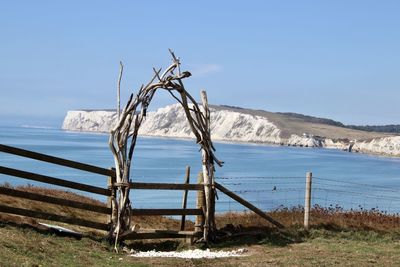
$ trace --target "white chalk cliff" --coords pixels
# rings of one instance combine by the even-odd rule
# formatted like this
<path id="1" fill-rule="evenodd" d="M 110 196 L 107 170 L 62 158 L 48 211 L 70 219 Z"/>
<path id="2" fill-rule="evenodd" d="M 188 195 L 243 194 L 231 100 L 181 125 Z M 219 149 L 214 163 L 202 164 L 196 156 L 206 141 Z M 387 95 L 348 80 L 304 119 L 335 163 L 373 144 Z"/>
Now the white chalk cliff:
<path id="1" fill-rule="evenodd" d="M 279 129 L 265 118 L 260 116 L 254 116 L 237 112 L 222 110 L 217 110 L 211 108 L 211 126 L 212 138 L 216 140 L 242 142 L 273 143 L 279 144 L 281 142 Z M 161 108 L 154 112 L 148 112 L 145 120 L 140 129 L 139 134 L 149 136 L 153 136 L 183 138 L 194 138 L 182 108 L 178 103 Z M 72 131 L 99 132 L 108 132 L 115 126 L 116 120 L 116 113 L 113 111 L 93 111 L 78 110 L 74 111 L 68 111 L 63 123 L 62 129 Z"/>
<path id="2" fill-rule="evenodd" d="M 280 128 L 265 116 L 256 115 L 248 112 L 240 112 L 240 109 L 231 109 L 218 106 L 210 107 L 211 115 L 211 131 L 213 140 L 233 142 L 243 142 L 273 144 L 308 147 L 321 147 L 353 151 L 356 152 L 377 154 L 393 156 L 400 156 L 400 136 L 391 136 L 360 141 L 328 138 L 321 136 L 315 136 L 311 134 L 291 134 L 285 137 Z M 193 138 L 190 128 L 183 111 L 179 104 L 175 104 L 161 108 L 154 112 L 148 112 L 147 116 L 139 131 L 139 135 L 164 137 L 185 138 Z M 68 112 L 63 122 L 62 129 L 70 131 L 99 132 L 109 132 L 116 123 L 116 115 L 115 111 L 103 111 L 77 110 Z"/>
<path id="3" fill-rule="evenodd" d="M 356 142 L 352 148 L 353 152 L 370 153 L 376 154 L 380 155 L 395 156 L 397 157 L 400 156 L 400 136 L 393 136 L 389 137 L 378 138 L 368 141 L 364 141 Z"/>

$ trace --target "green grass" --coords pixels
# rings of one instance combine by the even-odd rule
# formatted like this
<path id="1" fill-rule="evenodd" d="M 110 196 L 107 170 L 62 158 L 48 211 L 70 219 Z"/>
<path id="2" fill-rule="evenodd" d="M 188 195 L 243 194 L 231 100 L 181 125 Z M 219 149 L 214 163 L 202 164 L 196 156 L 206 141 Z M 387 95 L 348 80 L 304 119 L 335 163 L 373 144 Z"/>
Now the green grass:
<path id="1" fill-rule="evenodd" d="M 229 250 L 239 248 L 247 248 L 249 256 L 239 258 L 190 260 L 169 258 L 138 259 L 130 257 L 124 252 L 115 253 L 109 243 L 89 238 L 76 239 L 67 237 L 61 237 L 37 231 L 33 228 L 3 224 L 0 228 L 0 266 L 178 266 L 182 267 L 187 266 L 397 266 L 400 262 L 400 236 L 399 232 L 381 233 L 375 231 L 351 230 L 334 231 L 322 229 L 316 229 L 309 232 L 293 229 L 285 233 L 271 232 L 260 235 L 234 238 L 211 246 L 211 250 Z M 138 242 L 131 243 L 129 248 L 146 250 L 153 249 L 169 250 L 182 249 L 176 241 L 153 242 L 148 243 Z"/>
<path id="2" fill-rule="evenodd" d="M 112 248 L 108 243 L 86 238 L 78 239 L 66 237 L 61 237 L 50 234 L 41 233 L 29 228 L 24 228 L 6 225 L 3 225 L 0 229 L 0 266 L 147 266 L 142 264 L 135 265 L 134 262 L 119 260 L 126 255 L 114 253 Z"/>

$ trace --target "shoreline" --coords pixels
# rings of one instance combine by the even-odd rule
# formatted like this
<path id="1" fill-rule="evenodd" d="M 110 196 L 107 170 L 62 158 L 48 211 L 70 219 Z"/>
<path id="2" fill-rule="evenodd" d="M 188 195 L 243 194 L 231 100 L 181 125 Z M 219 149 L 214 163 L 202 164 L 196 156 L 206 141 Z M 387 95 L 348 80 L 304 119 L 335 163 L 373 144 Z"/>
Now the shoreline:
<path id="1" fill-rule="evenodd" d="M 311 147 L 333 149 L 364 154 L 377 155 L 387 157 L 400 157 L 400 136 L 386 133 L 368 132 L 340 127 L 328 124 L 323 124 L 312 121 L 305 121 L 296 117 L 263 111 L 236 109 L 216 106 L 211 109 L 211 132 L 213 141 L 222 143 L 276 146 Z M 188 140 L 194 138 L 182 108 L 175 103 L 153 112 L 149 112 L 139 132 L 139 136 L 144 136 Z M 108 133 L 114 126 L 116 119 L 116 112 L 104 111 L 68 111 L 61 129 L 77 132 L 85 132 Z"/>
<path id="2" fill-rule="evenodd" d="M 280 144 L 269 142 L 245 141 L 222 140 L 220 139 L 211 139 L 215 143 L 237 145 L 252 145 L 256 146 L 259 145 L 263 146 L 280 147 L 291 147 L 301 149 L 321 149 L 334 150 L 354 154 L 367 155 L 376 157 L 391 158 L 397 159 L 400 158 L 400 155 L 393 155 L 386 153 L 370 152 L 356 151 L 354 150 L 350 151 L 334 147 L 324 146 L 310 146 L 298 145 L 284 144 Z M 159 135 L 155 135 L 139 134 L 138 136 L 142 138 L 151 138 L 168 139 L 184 141 L 189 141 L 193 140 L 195 144 L 194 138 L 190 137 L 166 136 Z M 109 135 L 109 132 L 105 131 L 94 131 L 76 130 L 72 130 L 60 129 L 61 131 L 66 132 L 73 133 L 94 134 Z"/>

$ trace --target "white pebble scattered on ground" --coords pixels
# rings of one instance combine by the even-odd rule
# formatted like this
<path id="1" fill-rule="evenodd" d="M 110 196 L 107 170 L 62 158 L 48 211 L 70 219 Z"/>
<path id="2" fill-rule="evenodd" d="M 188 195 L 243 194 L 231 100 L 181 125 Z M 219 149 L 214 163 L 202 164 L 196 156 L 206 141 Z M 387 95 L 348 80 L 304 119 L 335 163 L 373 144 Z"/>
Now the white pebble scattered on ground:
<path id="1" fill-rule="evenodd" d="M 194 250 L 189 250 L 177 252 L 174 251 L 166 252 L 155 251 L 155 250 L 143 252 L 131 251 L 130 256 L 135 257 L 171 257 L 191 259 L 210 258 L 214 258 L 235 257 L 246 256 L 247 250 L 242 248 L 237 250 L 227 251 L 210 251 L 209 249 L 205 250 L 196 249 Z"/>

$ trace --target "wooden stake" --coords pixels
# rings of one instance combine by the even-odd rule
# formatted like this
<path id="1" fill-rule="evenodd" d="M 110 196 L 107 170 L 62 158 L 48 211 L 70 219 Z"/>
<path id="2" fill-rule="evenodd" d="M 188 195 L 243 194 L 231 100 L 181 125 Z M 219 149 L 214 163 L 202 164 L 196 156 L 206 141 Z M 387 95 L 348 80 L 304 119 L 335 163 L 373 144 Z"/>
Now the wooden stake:
<path id="1" fill-rule="evenodd" d="M 312 174 L 311 172 L 307 172 L 306 177 L 306 182 L 305 197 L 304 216 L 304 227 L 307 231 L 309 228 L 310 213 L 311 201 L 311 192 L 312 178 Z"/>
<path id="2" fill-rule="evenodd" d="M 197 197 L 196 208 L 199 209 L 205 210 L 205 199 L 204 190 L 198 190 L 197 193 Z M 204 220 L 204 213 L 201 214 L 196 216 L 195 225 L 195 231 L 196 233 L 203 232 Z M 203 176 L 201 171 L 198 175 L 198 184 L 202 184 L 203 182 Z"/>
<path id="3" fill-rule="evenodd" d="M 112 223 L 112 214 L 113 216 L 112 208 L 113 204 L 112 203 L 112 196 L 108 196 L 107 199 L 107 207 L 111 209 L 111 211 L 108 217 L 107 223 L 110 224 Z M 112 177 L 108 177 L 108 182 L 107 184 L 109 189 L 112 190 L 112 183 L 113 185 Z"/>
<path id="4" fill-rule="evenodd" d="M 116 222 L 117 218 L 118 215 L 116 214 L 118 213 L 116 205 L 116 189 L 114 186 L 114 185 L 116 181 L 116 177 L 114 176 L 110 176 L 108 179 L 108 188 L 111 192 L 111 194 L 107 199 L 107 208 L 108 206 L 111 210 L 111 214 L 109 216 L 108 223 L 112 224 L 113 226 Z M 115 168 L 112 167 L 110 171 L 115 172 Z M 112 228 L 111 231 L 113 230 Z"/>
<path id="5" fill-rule="evenodd" d="M 187 202 L 188 190 L 184 190 L 182 202 L 182 209 L 185 210 L 187 205 Z M 190 180 L 190 166 L 186 166 L 185 180 L 184 182 L 185 184 L 189 184 Z M 180 230 L 183 231 L 184 231 L 185 227 L 185 223 L 186 217 L 185 215 L 182 215 L 181 221 L 181 225 Z"/>
<path id="6" fill-rule="evenodd" d="M 117 93 L 117 117 L 119 122 L 121 109 L 120 106 L 120 88 L 121 82 L 123 71 L 123 67 L 124 67 L 122 63 L 122 61 L 120 61 L 120 68 L 118 80 Z"/>
<path id="7" fill-rule="evenodd" d="M 204 231 L 204 235 L 203 237 L 205 242 L 209 242 L 209 235 L 213 230 L 213 220 L 214 216 L 212 211 L 214 210 L 212 206 L 213 201 L 212 200 L 212 189 L 211 187 L 213 183 L 212 178 L 213 177 L 211 165 L 209 155 L 203 147 L 201 151 L 202 153 L 202 168 L 204 183 L 204 188 L 206 204 L 206 209 Z M 204 110 L 204 117 L 207 118 L 209 117 L 208 111 L 209 112 L 208 104 L 207 95 L 205 91 L 201 91 L 201 97 L 202 103 Z M 206 118 L 205 122 L 206 134 L 210 136 L 208 120 Z M 209 152 L 211 149 L 211 147 L 206 148 Z"/>

